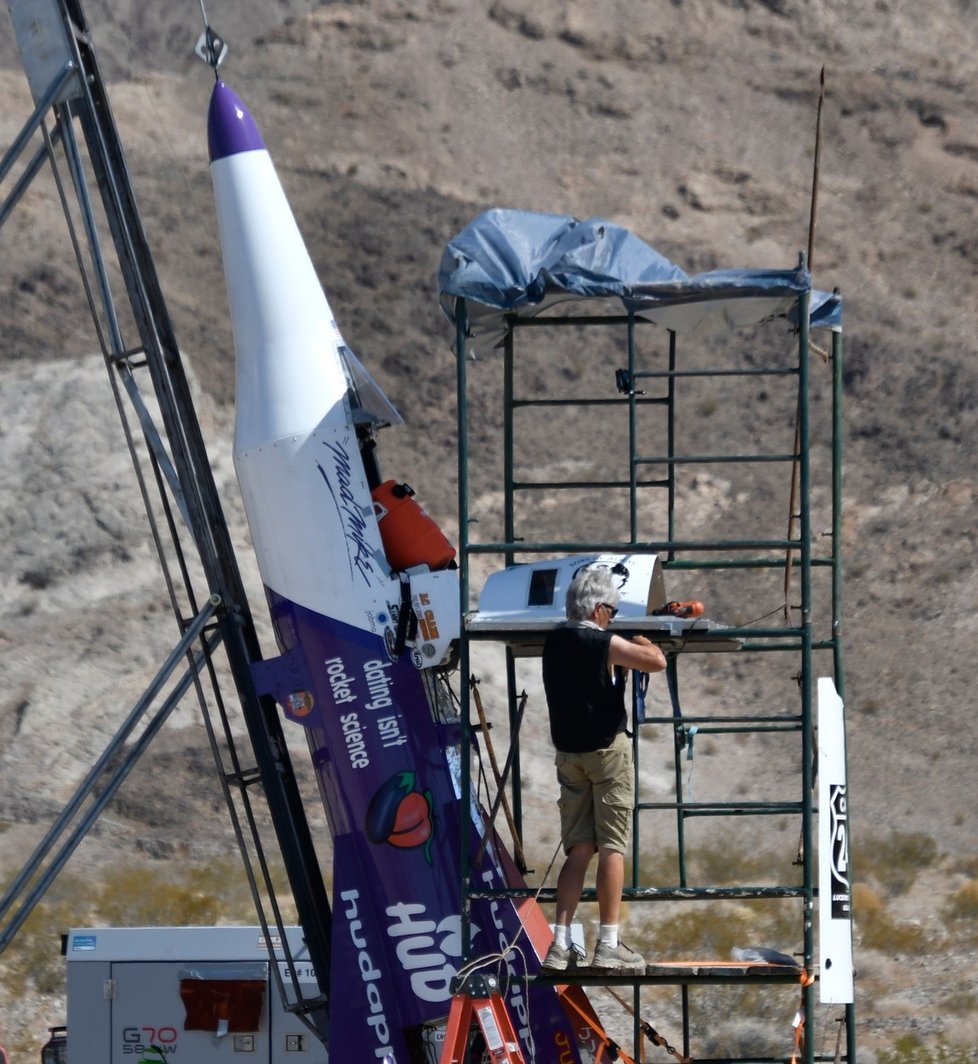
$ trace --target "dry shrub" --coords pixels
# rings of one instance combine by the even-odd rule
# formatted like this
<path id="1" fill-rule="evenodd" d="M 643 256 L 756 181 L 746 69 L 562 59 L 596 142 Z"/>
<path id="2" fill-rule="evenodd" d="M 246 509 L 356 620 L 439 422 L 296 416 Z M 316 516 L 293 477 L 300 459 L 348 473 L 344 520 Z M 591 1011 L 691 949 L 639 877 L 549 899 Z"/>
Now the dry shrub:
<path id="1" fill-rule="evenodd" d="M 915 925 L 898 923 L 888 912 L 886 904 L 876 891 L 864 884 L 856 883 L 853 889 L 853 912 L 862 945 L 867 948 L 895 955 L 901 955 L 925 949 L 932 944 L 932 938 L 921 928 Z"/>

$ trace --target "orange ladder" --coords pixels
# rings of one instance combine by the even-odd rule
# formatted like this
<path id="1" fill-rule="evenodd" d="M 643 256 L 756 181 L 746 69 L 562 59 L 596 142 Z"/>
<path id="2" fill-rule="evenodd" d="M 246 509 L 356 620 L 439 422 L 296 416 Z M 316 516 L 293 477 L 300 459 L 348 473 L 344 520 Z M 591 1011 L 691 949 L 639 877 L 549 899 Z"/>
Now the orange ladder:
<path id="1" fill-rule="evenodd" d="M 477 1021 L 486 1045 L 487 1059 L 496 1064 L 527 1064 L 521 1049 L 500 991 L 498 978 L 491 974 L 474 973 L 462 978 L 457 978 L 452 985 L 453 995 L 440 1064 L 465 1064 L 467 1047 L 473 1019 Z"/>

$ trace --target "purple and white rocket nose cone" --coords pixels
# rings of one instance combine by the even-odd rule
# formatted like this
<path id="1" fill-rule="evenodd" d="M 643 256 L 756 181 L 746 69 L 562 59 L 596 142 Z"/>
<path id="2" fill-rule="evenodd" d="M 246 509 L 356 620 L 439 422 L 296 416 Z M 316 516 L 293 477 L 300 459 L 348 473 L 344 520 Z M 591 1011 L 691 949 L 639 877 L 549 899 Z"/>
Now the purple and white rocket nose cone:
<path id="1" fill-rule="evenodd" d="M 337 351 L 343 341 L 271 159 L 254 120 L 236 94 L 222 82 L 213 89 L 208 119 L 208 141 L 237 361 L 237 417 L 234 448 L 236 454 L 296 432 L 308 432 L 340 404 L 348 386 Z"/>
<path id="2" fill-rule="evenodd" d="M 264 150 L 265 145 L 257 126 L 252 117 L 239 98 L 224 82 L 218 82 L 213 90 L 208 115 L 208 140 L 210 161 L 247 151 Z"/>
<path id="3" fill-rule="evenodd" d="M 241 100 L 221 82 L 213 89 L 208 122 L 211 167 L 236 354 L 236 410 L 234 460 L 264 584 L 272 591 L 309 608 L 362 623 L 363 609 L 353 593 L 356 580 L 385 602 L 391 567 L 385 561 L 351 415 L 348 380 L 340 350 L 345 344 L 259 130 Z M 352 542 L 357 564 L 337 566 L 337 550 L 344 556 Z"/>

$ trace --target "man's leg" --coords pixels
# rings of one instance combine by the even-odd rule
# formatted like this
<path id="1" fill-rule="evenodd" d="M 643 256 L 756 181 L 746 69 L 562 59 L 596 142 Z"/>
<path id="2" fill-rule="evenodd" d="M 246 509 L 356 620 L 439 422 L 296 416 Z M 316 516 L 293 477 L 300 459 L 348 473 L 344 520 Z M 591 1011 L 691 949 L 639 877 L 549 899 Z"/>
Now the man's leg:
<path id="1" fill-rule="evenodd" d="M 559 874 L 557 884 L 557 901 L 553 942 L 543 962 L 544 967 L 559 971 L 578 964 L 572 948 L 570 924 L 579 902 L 587 870 L 597 848 L 591 843 L 579 843 L 571 846 Z"/>
<path id="2" fill-rule="evenodd" d="M 600 922 L 599 937 L 592 962 L 592 967 L 612 970 L 645 972 L 645 960 L 621 941 L 619 934 L 619 920 L 622 890 L 624 885 L 624 856 L 620 851 L 601 846 L 599 850 L 599 861 L 596 882 L 599 904 Z"/>
<path id="3" fill-rule="evenodd" d="M 588 868 L 595 852 L 595 845 L 588 843 L 578 843 L 571 847 L 559 874 L 557 884 L 556 925 L 569 927 L 577 908 Z M 624 864 L 622 860 L 622 885 Z M 619 900 L 621 888 L 619 886 Z"/>
<path id="4" fill-rule="evenodd" d="M 634 803 L 634 774 L 632 768 L 631 747 L 623 733 L 602 754 L 604 772 L 601 780 L 595 783 L 596 805 L 596 835 L 599 842 L 599 860 L 596 880 L 600 923 L 598 941 L 592 962 L 592 967 L 612 970 L 645 972 L 645 960 L 622 942 L 619 933 L 619 922 L 625 870 L 624 852 L 629 844 Z"/>
<path id="5" fill-rule="evenodd" d="M 633 808 L 635 803 L 634 776 L 631 744 L 626 734 L 620 733 L 609 747 L 595 753 L 597 763 L 593 769 L 595 820 L 595 836 L 600 850 L 596 881 L 602 941 L 616 946 L 625 871 L 624 852 L 630 843 Z"/>
<path id="6" fill-rule="evenodd" d="M 602 925 L 619 925 L 621 900 L 624 883 L 624 855 L 620 852 L 600 846 L 599 851 L 596 884 L 599 906 L 599 920 Z M 558 884 L 558 902 L 559 900 L 559 882 Z"/>

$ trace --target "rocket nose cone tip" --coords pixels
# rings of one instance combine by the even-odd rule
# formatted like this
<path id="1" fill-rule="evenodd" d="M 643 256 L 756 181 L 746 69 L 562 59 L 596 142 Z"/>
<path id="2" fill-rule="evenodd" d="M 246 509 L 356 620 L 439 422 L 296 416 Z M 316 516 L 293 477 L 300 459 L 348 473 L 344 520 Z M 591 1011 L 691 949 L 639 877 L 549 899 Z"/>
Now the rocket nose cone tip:
<path id="1" fill-rule="evenodd" d="M 213 89 L 208 114 L 208 133 L 209 155 L 212 163 L 221 158 L 248 151 L 265 149 L 264 141 L 252 116 L 236 94 L 223 82 L 218 82 Z"/>

